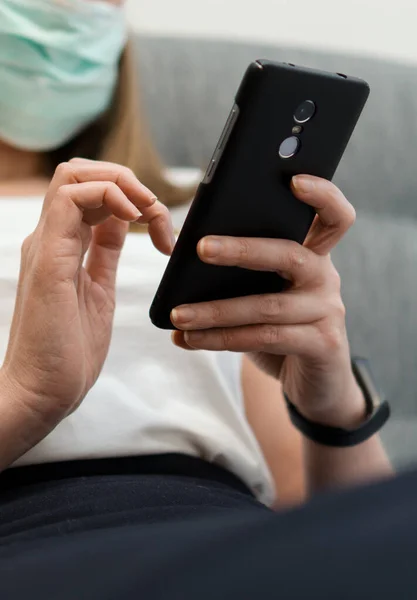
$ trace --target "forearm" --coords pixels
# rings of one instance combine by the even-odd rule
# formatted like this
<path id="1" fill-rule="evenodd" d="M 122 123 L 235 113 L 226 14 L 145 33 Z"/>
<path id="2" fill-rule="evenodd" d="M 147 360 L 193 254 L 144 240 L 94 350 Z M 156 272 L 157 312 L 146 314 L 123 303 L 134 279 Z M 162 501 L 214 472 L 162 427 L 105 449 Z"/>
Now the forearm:
<path id="1" fill-rule="evenodd" d="M 271 473 L 275 486 L 277 494 L 276 506 L 291 505 L 305 500 L 305 483 L 303 457 L 303 444 L 300 433 L 293 426 L 289 418 L 280 384 L 277 380 L 264 374 L 248 357 L 244 355 L 242 365 L 242 382 L 247 419 L 258 441 Z"/>
<path id="2" fill-rule="evenodd" d="M 390 461 L 384 449 L 379 435 L 375 435 L 360 445 L 348 448 L 335 448 L 318 444 L 304 437 L 303 444 L 306 478 L 309 494 L 326 489 L 353 485 L 392 475 L 393 471 Z M 345 404 L 347 408 L 345 414 L 328 415 L 323 424 L 347 428 L 356 426 L 364 419 L 363 410 L 364 402 L 362 394 L 359 389 L 355 386 Z"/>
<path id="3" fill-rule="evenodd" d="M 305 498 L 305 489 L 310 494 L 320 490 L 343 486 L 349 486 L 391 475 L 392 468 L 378 435 L 354 448 L 335 448 L 318 445 L 304 437 L 294 428 L 288 417 L 280 383 L 259 370 L 248 358 L 244 356 L 242 378 L 247 416 L 266 458 L 274 478 L 280 503 L 292 503 Z M 340 406 L 346 407 L 342 412 L 339 407 L 333 414 L 328 408 L 323 413 L 307 415 L 310 419 L 327 425 L 347 427 L 357 427 L 366 417 L 365 401 L 355 381 Z"/>
<path id="4" fill-rule="evenodd" d="M 304 439 L 304 449 L 306 476 L 309 494 L 329 488 L 348 486 L 389 476 L 393 474 L 393 470 L 380 439 L 377 435 L 360 445 L 352 448 L 331 448 L 319 445 L 309 440 Z"/>

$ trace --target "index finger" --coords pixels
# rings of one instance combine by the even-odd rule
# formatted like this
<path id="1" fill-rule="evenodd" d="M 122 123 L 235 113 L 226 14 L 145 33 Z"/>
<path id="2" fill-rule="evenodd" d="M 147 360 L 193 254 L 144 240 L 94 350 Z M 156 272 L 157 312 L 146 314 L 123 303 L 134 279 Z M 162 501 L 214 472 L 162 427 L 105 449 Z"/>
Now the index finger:
<path id="1" fill-rule="evenodd" d="M 110 182 L 116 184 L 133 204 L 140 210 L 144 208 L 152 206 L 156 201 L 155 194 L 140 182 L 131 170 L 123 166 L 106 162 L 92 161 L 81 159 L 73 159 L 70 161 L 59 165 L 56 170 L 45 198 L 42 214 L 44 215 L 55 197 L 60 187 L 71 184 L 93 182 Z"/>
<path id="2" fill-rule="evenodd" d="M 217 265 L 238 267 L 251 270 L 275 272 L 297 285 L 305 285 L 312 281 L 316 284 L 324 281 L 323 257 L 319 256 L 310 250 L 293 241 L 277 239 L 255 238 L 242 238 L 223 236 L 207 236 L 200 241 L 197 248 L 199 256 L 204 262 Z"/>
<path id="3" fill-rule="evenodd" d="M 150 206 L 141 208 L 142 216 L 136 221 L 139 223 L 148 225 L 149 234 L 155 247 L 161 252 L 167 255 L 171 254 L 176 242 L 171 215 L 167 207 L 157 200 Z"/>
<path id="4" fill-rule="evenodd" d="M 171 254 L 175 241 L 170 213 L 167 208 L 158 201 L 154 193 L 141 183 L 129 168 L 114 163 L 94 161 L 83 159 L 75 158 L 66 163 L 62 163 L 57 168 L 44 201 L 41 219 L 44 219 L 60 188 L 72 184 L 99 182 L 113 183 L 121 190 L 131 203 L 139 209 L 142 215 L 138 221 L 149 225 L 149 234 L 156 248 L 165 254 Z"/>
<path id="5" fill-rule="evenodd" d="M 355 222 L 356 215 L 355 210 L 337 186 L 327 180 L 309 175 L 300 175 L 293 178 L 291 185 L 294 193 L 298 199 L 315 208 L 317 216 L 305 241 L 304 245 L 318 254 L 328 254 Z"/>

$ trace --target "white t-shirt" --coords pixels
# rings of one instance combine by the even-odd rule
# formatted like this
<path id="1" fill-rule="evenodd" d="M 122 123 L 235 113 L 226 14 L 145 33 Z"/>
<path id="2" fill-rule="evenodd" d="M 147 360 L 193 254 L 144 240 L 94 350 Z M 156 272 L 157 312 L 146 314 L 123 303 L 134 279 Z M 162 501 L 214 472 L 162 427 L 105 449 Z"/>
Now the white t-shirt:
<path id="1" fill-rule="evenodd" d="M 235 473 L 252 489 L 261 501 L 270 504 L 274 498 L 273 483 L 262 453 L 246 419 L 240 385 L 240 360 L 238 355 L 225 353 L 187 352 L 172 346 L 169 332 L 159 330 L 150 323 L 148 311 L 167 262 L 166 258 L 154 249 L 147 234 L 129 234 L 123 252 L 118 275 L 117 302 L 111 348 L 101 376 L 78 410 L 62 422 L 51 434 L 15 464 L 22 465 L 66 460 L 166 453 L 184 453 L 217 463 Z M 0 353 L 5 354 L 13 310 L 20 260 L 20 247 L 23 240 L 35 228 L 41 208 L 42 199 L 0 198 Z M 180 208 L 173 216 L 178 227 L 185 210 Z"/>

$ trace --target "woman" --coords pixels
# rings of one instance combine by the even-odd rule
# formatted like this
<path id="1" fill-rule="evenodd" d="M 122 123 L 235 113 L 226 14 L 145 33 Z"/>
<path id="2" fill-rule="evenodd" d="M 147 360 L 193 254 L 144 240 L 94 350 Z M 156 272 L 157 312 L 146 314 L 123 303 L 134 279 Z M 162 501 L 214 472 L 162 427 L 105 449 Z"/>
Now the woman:
<path id="1" fill-rule="evenodd" d="M 9 314 L 16 243 L 26 229 L 16 303 L 0 379 L 0 463 L 3 492 L 0 535 L 6 542 L 89 528 L 91 523 L 115 517 L 118 524 L 133 517 L 147 522 L 245 506 L 258 511 L 275 502 L 275 490 L 262 454 L 231 387 L 237 383 L 216 351 L 244 352 L 243 385 L 248 417 L 272 465 L 277 464 L 274 480 L 285 480 L 285 435 L 293 435 L 284 416 L 283 388 L 296 409 L 311 422 L 337 428 L 354 429 L 366 421 L 366 402 L 351 369 L 339 280 L 328 253 L 354 222 L 354 209 L 331 183 L 303 175 L 292 182 L 295 196 L 316 208 L 318 215 L 304 247 L 286 241 L 208 238 L 199 242 L 200 259 L 211 263 L 280 271 L 293 285 L 282 295 L 249 298 L 175 309 L 171 317 L 179 329 L 169 347 L 165 333 L 151 328 L 146 312 L 164 265 L 144 236 L 127 236 L 128 222 L 147 223 L 153 244 L 165 255 L 171 252 L 175 241 L 168 211 L 125 165 L 76 158 L 59 164 L 48 187 L 45 166 L 53 156 L 75 153 L 74 135 L 91 141 L 91 130 L 109 104 L 116 79 L 118 59 L 125 42 L 123 14 L 119 3 L 82 0 L 54 3 L 49 0 L 2 0 L 0 4 L 0 45 L 10 51 L 1 68 L 0 132 L 4 189 L 14 200 L 2 200 L 9 219 L 2 243 L 4 287 L 2 321 Z M 392 470 L 377 435 L 352 448 L 334 449 L 297 437 L 304 453 L 305 476 L 312 491 L 388 475 Z M 30 104 L 16 93 L 29 83 L 40 87 Z M 58 93 L 72 96 L 71 113 L 56 103 Z M 14 198 L 35 189 L 41 194 L 46 185 L 45 200 Z M 164 181 L 158 173 L 158 180 L 147 180 L 163 194 Z M 99 159 L 96 149 L 82 154 Z M 118 277 L 117 311 L 115 295 L 116 273 Z M 104 368 L 113 330 L 113 343 Z M 118 263 L 125 244 L 124 260 Z M 197 349 L 211 352 L 182 352 Z"/>
<path id="2" fill-rule="evenodd" d="M 129 236 L 119 277 L 119 295 L 112 349 L 102 376 L 80 411 L 68 419 L 41 444 L 19 460 L 18 465 L 165 452 L 180 451 L 223 464 L 245 479 L 267 504 L 274 502 L 275 488 L 279 490 L 280 503 L 296 501 L 304 497 L 301 439 L 289 422 L 283 402 L 260 403 L 257 386 L 269 384 L 259 379 L 258 371 L 249 360 L 242 361 L 237 355 L 209 354 L 188 357 L 171 347 L 165 335 L 152 328 L 147 317 L 148 308 L 165 266 L 165 260 L 155 253 L 146 235 Z M 131 169 L 166 205 L 174 207 L 187 201 L 193 190 L 175 187 L 167 179 L 139 116 L 135 67 L 127 37 L 124 13 L 120 2 L 96 2 L 81 0 L 57 3 L 52 0 L 8 0 L 0 2 L 0 169 L 0 211 L 8 225 L 8 234 L 2 236 L 2 274 L 4 283 L 2 291 L 3 355 L 5 351 L 18 269 L 18 246 L 35 227 L 41 203 L 56 167 L 74 156 L 119 163 Z M 266 427 L 265 410 L 273 413 L 275 424 L 269 433 Z M 173 430 L 182 439 L 171 442 Z M 173 215 L 180 226 L 181 210 Z M 162 408 L 160 397 L 171 398 Z M 144 227 L 133 224 L 136 232 Z M 247 417 L 257 438 L 248 426 Z"/>

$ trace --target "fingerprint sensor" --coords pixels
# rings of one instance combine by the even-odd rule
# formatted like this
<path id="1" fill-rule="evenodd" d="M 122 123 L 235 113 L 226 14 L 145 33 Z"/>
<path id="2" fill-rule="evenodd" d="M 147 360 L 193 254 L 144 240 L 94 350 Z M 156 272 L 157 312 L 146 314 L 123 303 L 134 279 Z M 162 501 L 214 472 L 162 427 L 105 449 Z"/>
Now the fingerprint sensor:
<path id="1" fill-rule="evenodd" d="M 301 145 L 300 139 L 295 136 L 291 136 L 293 137 L 286 138 L 282 143 L 279 149 L 279 156 L 283 159 L 289 159 L 295 156 L 299 150 Z"/>

